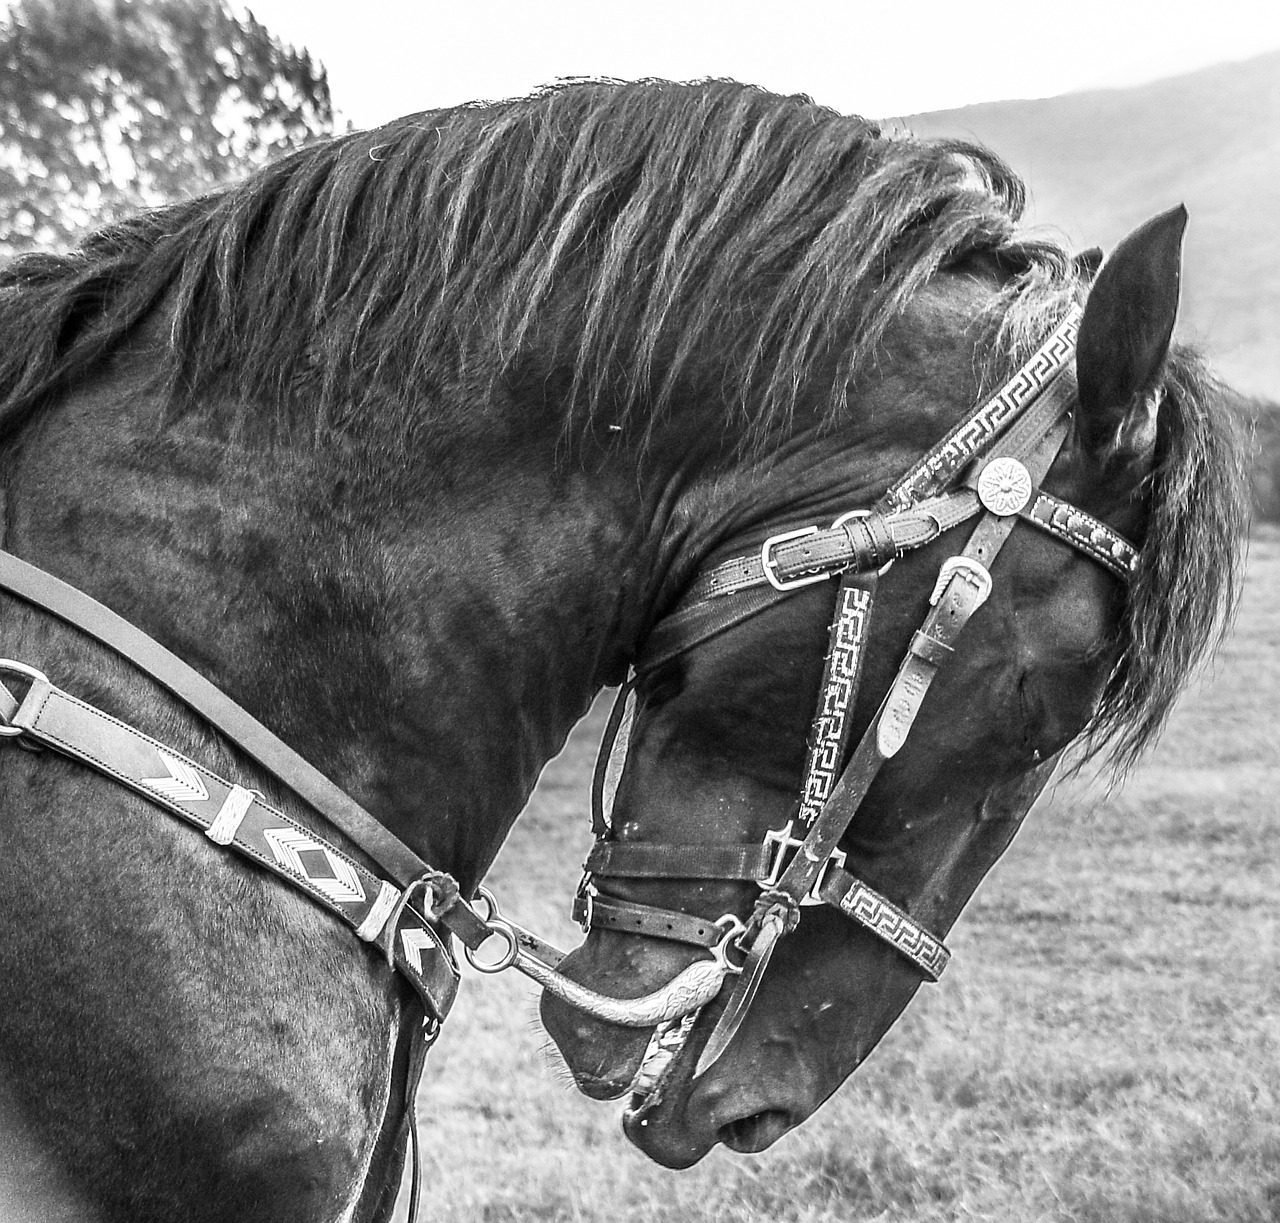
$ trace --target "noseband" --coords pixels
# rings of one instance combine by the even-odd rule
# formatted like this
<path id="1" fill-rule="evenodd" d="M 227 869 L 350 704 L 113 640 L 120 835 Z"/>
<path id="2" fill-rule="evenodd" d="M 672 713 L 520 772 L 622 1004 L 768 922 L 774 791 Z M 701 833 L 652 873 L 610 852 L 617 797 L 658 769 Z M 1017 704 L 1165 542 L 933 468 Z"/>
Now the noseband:
<path id="1" fill-rule="evenodd" d="M 703 1074 L 723 1053 L 746 1014 L 779 939 L 798 925 L 802 905 L 828 904 L 890 945 L 931 981 L 937 981 L 950 956 L 943 942 L 902 909 L 848 870 L 839 843 L 881 768 L 904 744 L 934 676 L 952 654 L 961 630 L 991 592 L 990 564 L 1020 519 L 1083 552 L 1122 581 L 1131 579 L 1138 551 L 1109 526 L 1038 488 L 1067 436 L 1075 395 L 1074 352 L 1081 311 L 1077 306 L 999 392 L 959 424 L 889 489 L 872 509 L 847 511 L 825 528 L 814 525 L 772 536 L 757 550 L 732 556 L 701 572 L 674 610 L 654 628 L 635 662 L 635 676 L 619 695 L 599 757 L 593 789 L 593 820 L 597 841 L 588 857 L 573 913 L 584 929 L 608 929 L 723 950 L 726 928 L 742 960 L 729 962 L 738 984 L 700 1058 L 695 1074 Z M 638 679 L 806 587 L 834 577 L 840 582 L 797 812 L 784 826 L 749 844 L 666 844 L 616 840 L 603 810 L 604 777 L 630 689 Z M 964 548 L 942 564 L 925 617 L 872 721 L 850 754 L 851 725 L 878 577 L 894 560 L 981 514 Z M 609 878 L 751 881 L 762 890 L 748 921 L 729 913 L 714 921 L 609 896 L 594 881 Z M 653 1039 L 669 1044 L 669 1024 Z"/>

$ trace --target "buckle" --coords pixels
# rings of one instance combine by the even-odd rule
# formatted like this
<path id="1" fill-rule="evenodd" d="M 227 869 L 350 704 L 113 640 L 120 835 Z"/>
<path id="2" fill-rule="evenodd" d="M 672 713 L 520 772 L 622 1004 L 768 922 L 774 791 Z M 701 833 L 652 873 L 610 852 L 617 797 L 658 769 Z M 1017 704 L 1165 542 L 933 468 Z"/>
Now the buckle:
<path id="1" fill-rule="evenodd" d="M 596 893 L 594 886 L 587 886 L 578 891 L 575 897 L 575 902 L 581 902 L 581 915 L 575 917 L 580 928 L 584 934 L 590 934 L 592 927 L 594 904 Z"/>
<path id="2" fill-rule="evenodd" d="M 788 591 L 827 580 L 829 575 L 825 572 L 820 572 L 806 576 L 792 579 L 782 579 L 777 576 L 777 563 L 772 556 L 772 552 L 779 544 L 817 534 L 819 527 L 811 526 L 772 536 L 765 540 L 761 548 L 760 558 L 766 580 L 778 591 Z"/>
<path id="3" fill-rule="evenodd" d="M 974 610 L 985 602 L 989 596 L 992 588 L 992 579 L 987 569 L 979 562 L 969 557 L 958 555 L 950 558 L 942 565 L 930 599 L 930 606 L 936 606 L 953 576 L 961 576 L 977 590 L 978 596 Z"/>
<path id="4" fill-rule="evenodd" d="M 769 863 L 769 867 L 765 876 L 756 882 L 762 889 L 775 886 L 786 868 L 786 850 L 798 850 L 805 841 L 793 837 L 794 820 L 790 820 L 784 828 L 766 831 L 762 844 L 766 849 L 771 845 L 776 846 L 776 851 Z"/>
<path id="5" fill-rule="evenodd" d="M 32 683 L 49 684 L 48 678 L 42 671 L 23 663 L 9 659 L 0 659 L 0 675 L 15 675 L 24 678 Z M 29 746 L 31 750 L 41 750 L 38 745 L 25 742 L 21 739 L 28 732 L 22 727 L 12 725 L 4 715 L 0 714 L 0 737 L 17 739 L 20 746 Z M 14 700 L 19 711 L 23 702 Z"/>
<path id="6" fill-rule="evenodd" d="M 821 866 L 817 875 L 807 895 L 801 903 L 806 904 L 813 904 L 826 903 L 820 894 L 828 873 L 833 866 L 838 869 L 844 869 L 846 862 L 846 854 L 838 849 L 833 849 L 831 853 Z"/>
<path id="7" fill-rule="evenodd" d="M 776 851 L 769 861 L 768 872 L 764 878 L 756 881 L 763 890 L 777 885 L 789 862 L 788 851 L 798 851 L 805 843 L 803 838 L 798 839 L 793 835 L 794 819 L 783 828 L 767 831 L 764 837 L 763 846 L 776 846 Z M 823 903 L 819 894 L 831 867 L 844 868 L 846 861 L 846 854 L 837 848 L 832 850 L 821 866 L 808 892 L 800 901 L 801 906 Z"/>

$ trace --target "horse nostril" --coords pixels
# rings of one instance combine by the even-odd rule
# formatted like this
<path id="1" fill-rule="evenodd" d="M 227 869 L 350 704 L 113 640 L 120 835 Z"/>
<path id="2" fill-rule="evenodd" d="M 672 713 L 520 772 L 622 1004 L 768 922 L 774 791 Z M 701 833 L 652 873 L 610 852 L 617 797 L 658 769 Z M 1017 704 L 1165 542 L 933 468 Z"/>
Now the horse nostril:
<path id="1" fill-rule="evenodd" d="M 757 1153 L 764 1150 L 775 1142 L 799 1122 L 788 1111 L 770 1108 L 722 1125 L 717 1131 L 717 1137 L 726 1147 L 739 1153 Z"/>

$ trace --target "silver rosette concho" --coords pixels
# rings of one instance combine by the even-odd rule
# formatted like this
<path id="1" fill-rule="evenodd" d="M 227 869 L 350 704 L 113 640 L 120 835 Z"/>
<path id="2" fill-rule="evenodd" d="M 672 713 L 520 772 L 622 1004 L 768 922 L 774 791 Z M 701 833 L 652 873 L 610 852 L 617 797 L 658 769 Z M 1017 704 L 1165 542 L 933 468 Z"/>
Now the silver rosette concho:
<path id="1" fill-rule="evenodd" d="M 1006 516 L 1018 513 L 1028 504 L 1032 493 L 1032 481 L 1027 469 L 1019 460 L 1009 457 L 998 457 L 989 462 L 983 469 L 978 479 L 977 490 L 981 502 L 988 511 L 999 516 Z"/>

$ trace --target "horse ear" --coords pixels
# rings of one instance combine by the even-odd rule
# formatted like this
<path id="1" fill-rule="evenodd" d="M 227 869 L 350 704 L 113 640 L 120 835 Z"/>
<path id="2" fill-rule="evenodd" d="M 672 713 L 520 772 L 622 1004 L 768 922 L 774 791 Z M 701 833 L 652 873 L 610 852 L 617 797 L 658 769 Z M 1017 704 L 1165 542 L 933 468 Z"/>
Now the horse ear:
<path id="1" fill-rule="evenodd" d="M 1177 314 L 1181 273 L 1181 245 L 1187 219 L 1186 208 L 1180 205 L 1151 219 L 1123 239 L 1099 272 L 1088 297 L 1079 331 L 1076 360 L 1079 397 L 1076 431 L 1087 451 L 1101 459 L 1144 452 L 1154 441 L 1158 399 L 1152 394 L 1168 350 Z"/>
<path id="2" fill-rule="evenodd" d="M 1103 259 L 1103 252 L 1100 247 L 1094 246 L 1079 252 L 1073 256 L 1073 262 L 1077 270 L 1085 279 L 1092 281 L 1096 276 Z"/>

